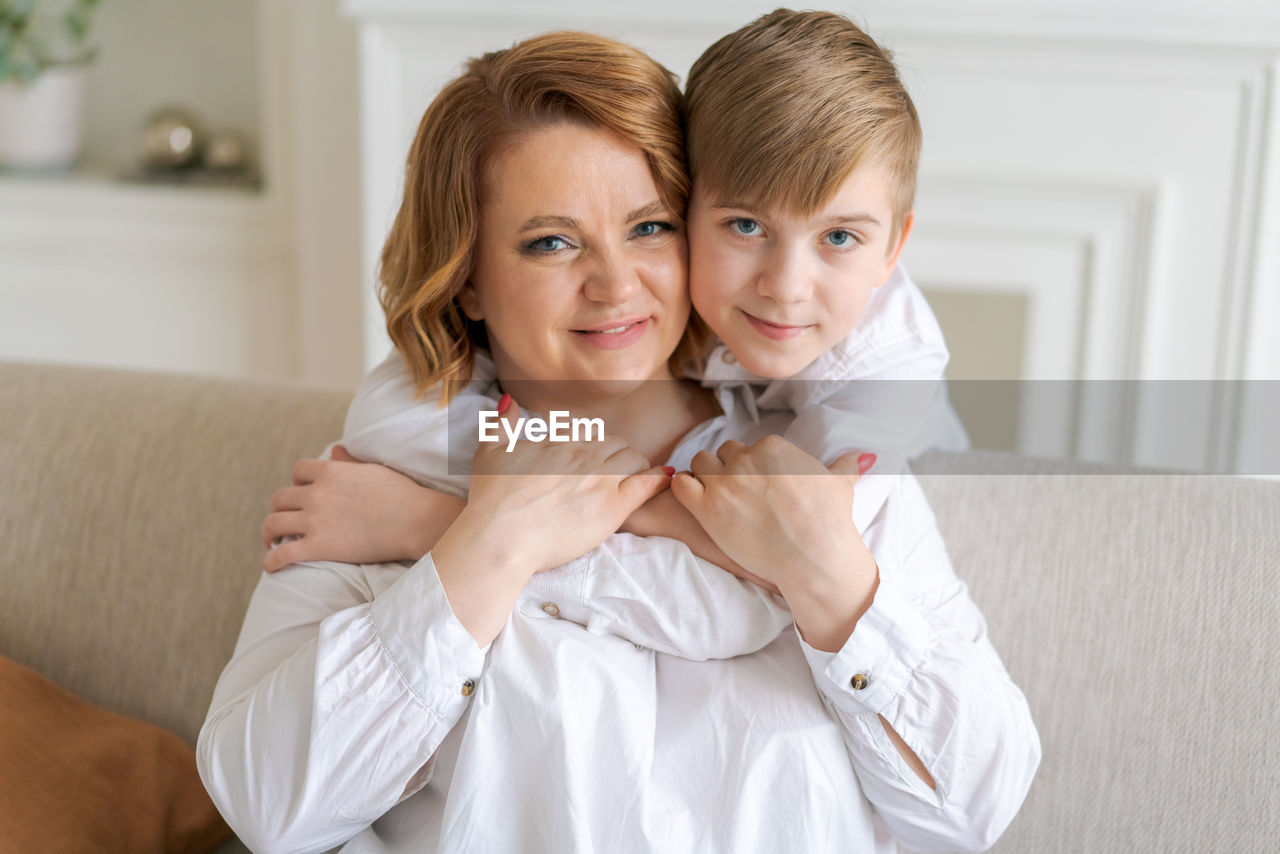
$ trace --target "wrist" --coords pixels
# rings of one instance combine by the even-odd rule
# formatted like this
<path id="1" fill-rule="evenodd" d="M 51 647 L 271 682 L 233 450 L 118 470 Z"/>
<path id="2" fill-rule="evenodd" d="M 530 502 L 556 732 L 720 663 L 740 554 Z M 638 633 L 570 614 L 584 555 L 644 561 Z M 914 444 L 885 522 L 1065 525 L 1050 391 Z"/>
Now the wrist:
<path id="1" fill-rule="evenodd" d="M 415 524 L 411 525 L 407 532 L 405 545 L 407 553 L 416 561 L 434 548 L 446 531 L 456 522 L 466 505 L 465 499 L 427 489 L 429 499 L 419 505 Z"/>
<path id="2" fill-rule="evenodd" d="M 879 582 L 878 568 L 868 552 L 862 560 L 861 555 L 834 572 L 823 571 L 803 574 L 778 586 L 794 616 L 797 628 L 806 642 L 816 649 L 837 653 L 852 634 L 862 616 L 871 607 Z"/>

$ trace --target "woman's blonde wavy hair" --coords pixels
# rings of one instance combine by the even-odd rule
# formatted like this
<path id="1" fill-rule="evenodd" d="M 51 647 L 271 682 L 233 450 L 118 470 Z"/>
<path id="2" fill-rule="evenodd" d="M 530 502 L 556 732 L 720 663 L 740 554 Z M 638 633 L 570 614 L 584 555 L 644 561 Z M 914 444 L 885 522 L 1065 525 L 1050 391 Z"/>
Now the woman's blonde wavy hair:
<path id="1" fill-rule="evenodd" d="M 539 36 L 468 61 L 462 74 L 443 89 L 424 114 L 407 158 L 404 197 L 381 254 L 379 295 L 391 339 L 407 362 L 419 397 L 440 381 L 442 406 L 472 377 L 475 349 L 487 345 L 483 324 L 467 319 L 454 299 L 472 272 L 485 170 L 494 156 L 523 132 L 565 120 L 607 130 L 634 144 L 646 157 L 661 198 L 675 217 L 684 217 L 689 191 L 680 114 L 680 92 L 673 74 L 640 50 L 600 36 L 575 32 L 558 32 Z M 694 355 L 705 338 L 705 328 L 694 318 L 671 360 L 674 370 Z"/>

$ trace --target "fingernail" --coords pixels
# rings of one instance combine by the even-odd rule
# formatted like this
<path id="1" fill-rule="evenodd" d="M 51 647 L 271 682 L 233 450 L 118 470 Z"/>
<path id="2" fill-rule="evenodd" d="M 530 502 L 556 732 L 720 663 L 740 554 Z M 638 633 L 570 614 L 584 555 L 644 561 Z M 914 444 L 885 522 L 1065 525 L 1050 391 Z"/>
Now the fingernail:
<path id="1" fill-rule="evenodd" d="M 864 453 L 857 458 L 857 464 L 860 475 L 866 473 L 875 463 L 877 458 L 875 454 L 871 453 Z"/>
<path id="2" fill-rule="evenodd" d="M 504 393 L 500 399 L 497 410 L 499 414 L 503 414 L 510 406 L 512 399 L 509 394 Z"/>
<path id="3" fill-rule="evenodd" d="M 663 471 L 666 476 L 670 477 L 674 476 L 676 469 L 672 466 L 664 466 Z"/>

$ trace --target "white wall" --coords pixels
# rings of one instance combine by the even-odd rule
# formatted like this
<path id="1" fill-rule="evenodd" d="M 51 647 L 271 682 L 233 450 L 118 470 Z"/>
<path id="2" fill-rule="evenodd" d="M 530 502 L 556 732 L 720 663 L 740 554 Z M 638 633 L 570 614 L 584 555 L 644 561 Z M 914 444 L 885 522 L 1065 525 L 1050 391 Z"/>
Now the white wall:
<path id="1" fill-rule="evenodd" d="M 1280 380 L 1280 342 L 1268 329 L 1280 313 L 1280 275 L 1275 236 L 1280 233 L 1280 144 L 1276 84 L 1280 63 L 1280 6 L 1244 1 L 1207 7 L 1189 3 L 974 2 L 950 4 L 869 2 L 838 5 L 894 50 L 926 128 L 915 231 L 904 260 L 922 287 L 982 305 L 990 296 L 1018 297 L 1026 307 L 1021 358 L 1001 376 L 1034 380 Z M 361 25 L 365 269 L 370 272 L 396 206 L 407 144 L 424 106 L 465 57 L 540 31 L 562 27 L 592 30 L 627 39 L 681 73 L 713 39 L 769 9 L 771 4 L 654 2 L 610 5 L 564 0 L 532 9 L 511 0 L 470 3 L 347 0 L 344 7 Z M 1244 436 L 1236 405 L 1217 390 L 1194 408 L 1162 398 L 1154 382 L 1099 396 L 1093 386 L 1074 396 L 1043 382 L 1024 395 L 1016 446 L 1028 452 L 1195 468 L 1232 468 Z M 961 351 L 999 333 L 984 325 L 946 329 Z M 367 361 L 380 359 L 388 345 L 375 332 L 377 307 L 367 302 Z"/>

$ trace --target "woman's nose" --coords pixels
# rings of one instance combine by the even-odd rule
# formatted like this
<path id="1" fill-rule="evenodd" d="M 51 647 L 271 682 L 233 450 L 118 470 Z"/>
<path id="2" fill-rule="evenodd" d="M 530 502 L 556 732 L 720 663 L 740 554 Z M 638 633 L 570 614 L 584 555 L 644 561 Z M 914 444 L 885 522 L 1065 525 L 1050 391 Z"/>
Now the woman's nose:
<path id="1" fill-rule="evenodd" d="M 632 298 L 640 286 L 638 273 L 633 264 L 629 263 L 623 252 L 604 250 L 596 253 L 588 270 L 583 286 L 584 294 L 592 301 L 610 304 L 621 304 Z"/>
<path id="2" fill-rule="evenodd" d="M 792 303 L 803 302 L 813 297 L 813 270 L 804 252 L 784 247 L 778 247 L 769 252 L 757 274 L 756 287 L 759 294 L 778 303 Z"/>

